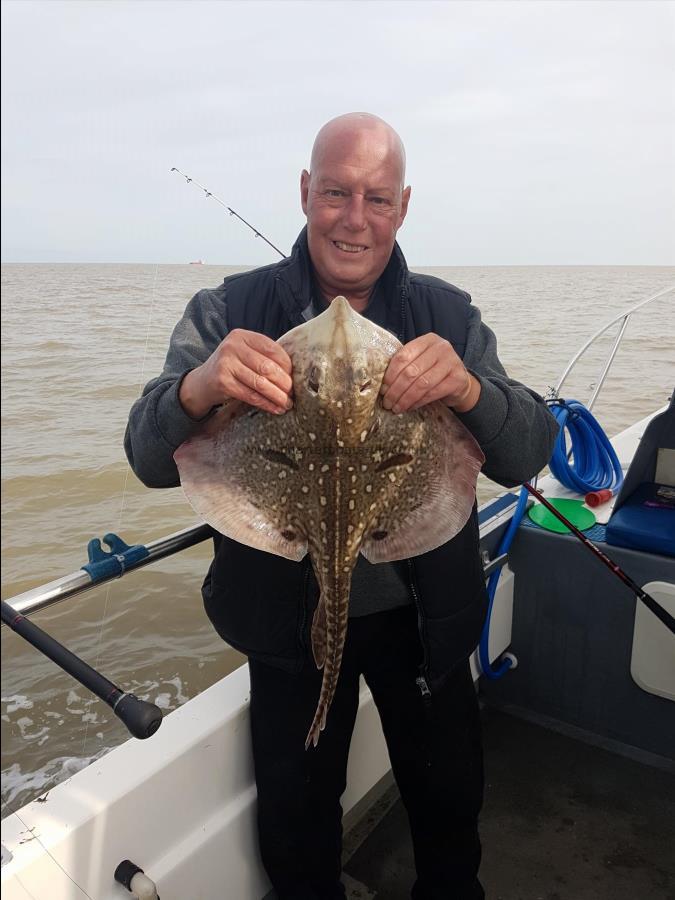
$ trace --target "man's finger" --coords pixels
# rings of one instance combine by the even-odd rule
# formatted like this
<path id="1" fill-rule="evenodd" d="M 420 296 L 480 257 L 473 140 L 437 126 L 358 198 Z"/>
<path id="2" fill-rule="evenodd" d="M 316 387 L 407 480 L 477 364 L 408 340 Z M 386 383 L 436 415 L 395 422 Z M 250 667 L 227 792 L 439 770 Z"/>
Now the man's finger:
<path id="1" fill-rule="evenodd" d="M 403 395 L 412 390 L 417 393 L 416 400 L 428 391 L 431 385 L 430 376 L 431 371 L 438 365 L 438 349 L 432 346 L 427 348 L 404 368 L 400 370 L 385 392 L 383 399 L 384 408 L 391 408 L 398 404 Z"/>
<path id="2" fill-rule="evenodd" d="M 382 392 L 384 393 L 396 380 L 402 371 L 412 363 L 416 362 L 419 357 L 429 349 L 438 339 L 437 335 L 433 334 L 425 334 L 411 341 L 395 353 L 389 361 L 389 364 L 382 380 Z"/>
<path id="3" fill-rule="evenodd" d="M 403 392 L 392 407 L 394 412 L 404 412 L 426 404 L 445 395 L 443 386 L 448 379 L 447 370 L 443 361 L 436 363 L 425 375 L 425 379 L 419 379 Z"/>
<path id="4" fill-rule="evenodd" d="M 270 402 L 263 396 L 253 391 L 250 392 L 246 402 L 253 406 L 272 414 L 279 415 L 288 411 L 284 408 L 281 408 Z"/>
<path id="5" fill-rule="evenodd" d="M 293 384 L 291 376 L 277 361 L 248 346 L 245 345 L 238 349 L 237 357 L 239 364 L 257 375 L 265 378 L 274 384 L 287 395 L 291 393 Z"/>
<path id="6" fill-rule="evenodd" d="M 269 359 L 276 364 L 288 375 L 292 376 L 292 362 L 289 356 L 283 348 L 277 343 L 264 335 L 254 332 L 247 332 L 244 339 L 244 343 L 253 350 Z"/>
<path id="7" fill-rule="evenodd" d="M 254 390 L 242 381 L 236 381 L 232 390 L 232 396 L 250 405 L 270 413 L 278 415 L 287 412 L 287 405 L 281 406 L 270 400 L 264 395 Z"/>
<path id="8" fill-rule="evenodd" d="M 255 393 L 277 409 L 286 410 L 290 403 L 288 392 L 281 389 L 267 377 L 249 368 L 240 362 L 233 370 L 232 375 L 247 391 Z M 252 402 L 245 397 L 240 397 L 247 402 Z M 261 405 L 256 402 L 251 405 Z"/>
<path id="9" fill-rule="evenodd" d="M 386 393 L 402 371 L 417 360 L 417 358 L 425 352 L 427 348 L 427 343 L 424 339 L 428 336 L 422 338 L 416 339 L 407 344 L 396 352 L 389 362 L 383 378 L 381 392 Z"/>

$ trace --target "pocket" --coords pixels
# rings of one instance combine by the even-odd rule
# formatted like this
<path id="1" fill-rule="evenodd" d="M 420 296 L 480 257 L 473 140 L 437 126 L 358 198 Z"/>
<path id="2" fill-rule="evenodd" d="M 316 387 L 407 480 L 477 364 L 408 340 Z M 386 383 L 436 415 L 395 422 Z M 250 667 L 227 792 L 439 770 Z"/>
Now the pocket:
<path id="1" fill-rule="evenodd" d="M 254 549 L 222 537 L 218 543 L 216 555 L 204 582 L 202 591 L 206 613 L 219 634 L 225 641 L 248 655 L 267 657 L 297 658 L 299 654 L 303 616 L 305 565 Z"/>
<path id="2" fill-rule="evenodd" d="M 452 618 L 473 603 L 479 588 L 484 582 L 479 543 L 479 532 L 477 516 L 472 514 L 461 532 L 449 542 L 434 550 L 415 558 L 413 564 L 416 584 L 422 603 L 425 618 L 431 620 Z"/>
<path id="3" fill-rule="evenodd" d="M 466 597 L 460 609 L 444 617 L 427 619 L 425 626 L 429 671 L 432 682 L 442 678 L 460 662 L 468 657 L 477 646 L 481 635 L 487 609 L 487 593 L 484 585 L 481 584 Z"/>

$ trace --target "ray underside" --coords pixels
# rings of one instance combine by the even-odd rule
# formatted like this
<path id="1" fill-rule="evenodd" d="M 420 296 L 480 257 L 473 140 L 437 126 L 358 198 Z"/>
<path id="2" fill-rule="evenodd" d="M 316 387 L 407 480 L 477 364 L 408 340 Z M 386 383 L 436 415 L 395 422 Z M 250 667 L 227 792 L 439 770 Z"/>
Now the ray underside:
<path id="1" fill-rule="evenodd" d="M 466 522 L 475 498 L 475 483 L 484 458 L 472 435 L 446 407 L 439 402 L 399 416 L 383 408 L 378 392 L 387 363 L 400 344 L 387 332 L 354 313 L 343 298 L 336 298 L 324 314 L 286 334 L 280 341 L 292 358 L 296 404 L 282 416 L 271 415 L 237 402 L 227 402 L 175 455 L 186 497 L 204 520 L 231 539 L 299 562 L 308 551 L 321 593 L 311 632 L 314 660 L 323 673 L 321 696 L 306 743 L 317 743 L 336 686 L 347 627 L 351 576 L 359 551 L 373 564 L 422 554 L 453 538 Z"/>

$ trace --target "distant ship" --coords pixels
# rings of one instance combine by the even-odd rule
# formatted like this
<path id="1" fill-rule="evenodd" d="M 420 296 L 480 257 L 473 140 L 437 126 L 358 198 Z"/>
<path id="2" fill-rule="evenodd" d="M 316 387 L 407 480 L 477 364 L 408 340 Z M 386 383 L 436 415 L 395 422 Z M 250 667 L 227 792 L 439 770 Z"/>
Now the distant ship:
<path id="1" fill-rule="evenodd" d="M 190 262 L 190 265 L 200 265 L 204 264 L 204 261 L 201 259 L 198 260 Z"/>

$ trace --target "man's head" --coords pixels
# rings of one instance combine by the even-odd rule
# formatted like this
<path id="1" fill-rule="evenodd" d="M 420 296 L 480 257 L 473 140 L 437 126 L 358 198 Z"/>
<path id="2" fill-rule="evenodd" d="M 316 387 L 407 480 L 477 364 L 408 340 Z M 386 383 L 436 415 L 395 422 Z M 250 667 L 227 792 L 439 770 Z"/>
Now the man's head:
<path id="1" fill-rule="evenodd" d="M 351 300 L 364 301 L 387 264 L 395 241 L 396 234 L 406 215 L 411 188 L 404 188 L 405 152 L 400 138 L 388 124 L 374 115 L 363 113 L 350 113 L 331 120 L 319 130 L 313 147 L 309 172 L 303 171 L 301 177 L 301 205 L 307 217 L 309 250 L 320 288 L 330 298 L 343 293 Z"/>

